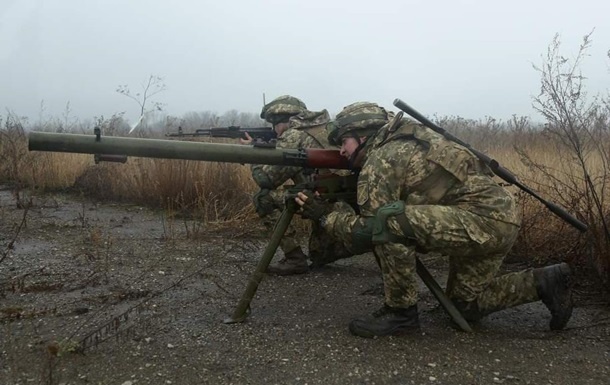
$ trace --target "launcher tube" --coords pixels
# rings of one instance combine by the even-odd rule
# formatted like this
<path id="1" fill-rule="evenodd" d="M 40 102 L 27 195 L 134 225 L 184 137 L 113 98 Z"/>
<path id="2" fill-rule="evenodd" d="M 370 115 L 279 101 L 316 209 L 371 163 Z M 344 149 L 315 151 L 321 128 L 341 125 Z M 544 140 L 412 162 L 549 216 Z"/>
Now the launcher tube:
<path id="1" fill-rule="evenodd" d="M 168 140 L 72 134 L 37 132 L 30 132 L 28 136 L 28 147 L 30 151 L 65 152 L 74 153 L 120 155 L 139 157 L 192 160 L 230 163 L 280 165 L 316 168 L 350 169 L 347 160 L 339 154 L 339 150 L 309 149 L 292 149 L 276 148 L 268 146 L 245 145 Z"/>

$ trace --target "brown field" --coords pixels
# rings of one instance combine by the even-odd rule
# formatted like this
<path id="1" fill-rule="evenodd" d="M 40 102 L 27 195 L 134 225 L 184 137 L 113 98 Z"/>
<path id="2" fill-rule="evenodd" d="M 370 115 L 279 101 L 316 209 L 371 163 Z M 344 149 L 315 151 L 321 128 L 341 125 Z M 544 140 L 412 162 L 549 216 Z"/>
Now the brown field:
<path id="1" fill-rule="evenodd" d="M 608 149 L 590 149 L 581 163 L 566 146 L 541 129 L 511 125 L 451 118 L 439 119 L 446 129 L 498 161 L 521 181 L 545 199 L 560 205 L 577 218 L 588 224 L 590 229 L 587 235 L 581 234 L 549 211 L 537 200 L 514 186 L 507 187 L 518 196 L 523 218 L 523 226 L 521 235 L 512 252 L 511 259 L 535 265 L 560 260 L 568 261 L 582 267 L 591 278 L 607 284 L 610 264 L 610 256 L 601 218 L 608 218 L 608 165 L 604 161 L 604 154 L 608 154 Z M 49 191 L 68 190 L 86 197 L 103 201 L 128 202 L 167 211 L 168 215 L 196 219 L 202 223 L 215 222 L 256 223 L 256 215 L 251 204 L 251 196 L 256 190 L 247 165 L 158 159 L 130 158 L 126 164 L 106 163 L 94 164 L 92 155 L 28 152 L 26 132 L 20 124 L 9 125 L 8 120 L 2 132 L 0 147 L 0 180 L 13 186 L 15 198 L 19 200 L 30 194 L 37 194 Z M 585 184 L 585 174 L 586 170 L 602 208 L 601 212 L 594 206 L 590 185 Z M 198 237 L 197 229 L 188 232 L 188 237 Z"/>
<path id="2" fill-rule="evenodd" d="M 575 312 L 565 332 L 548 332 L 548 311 L 539 301 L 491 315 L 469 335 L 450 328 L 447 318 L 425 286 L 420 293 L 422 336 L 365 341 L 352 337 L 345 327 L 350 318 L 377 307 L 381 299 L 368 289 L 379 285 L 379 272 L 370 254 L 350 258 L 297 277 L 266 277 L 252 303 L 252 313 L 244 324 L 225 325 L 220 321 L 233 311 L 267 241 L 250 201 L 256 189 L 248 166 L 220 163 L 133 158 L 124 163 L 94 163 L 92 155 L 27 152 L 25 129 L 10 126 L 0 131 L 0 336 L 0 384 L 127 384 L 406 383 L 471 383 L 606 383 L 608 374 L 608 312 L 603 290 L 607 289 L 609 259 L 601 217 L 608 218 L 606 166 L 602 152 L 588 151 L 584 165 L 604 210 L 598 211 L 577 159 L 561 144 L 552 142 L 542 131 L 497 129 L 475 122 L 449 121 L 443 123 L 468 143 L 495 158 L 532 189 L 590 225 L 589 233 L 583 235 L 552 214 L 539 202 L 513 186 L 507 186 L 517 195 L 523 218 L 521 233 L 504 269 L 508 271 L 560 261 L 570 261 L 576 274 Z M 446 260 L 430 255 L 423 260 L 441 284 L 446 276 Z M 306 230 L 307 222 L 299 221 L 299 228 Z"/>

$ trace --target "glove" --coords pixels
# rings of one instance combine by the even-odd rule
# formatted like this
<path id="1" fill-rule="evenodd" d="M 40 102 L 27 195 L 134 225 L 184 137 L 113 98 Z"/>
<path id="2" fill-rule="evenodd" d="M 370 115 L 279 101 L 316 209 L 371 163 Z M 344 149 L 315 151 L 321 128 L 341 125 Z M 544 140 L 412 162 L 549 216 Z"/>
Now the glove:
<path id="1" fill-rule="evenodd" d="M 305 191 L 303 192 L 307 197 L 307 199 L 302 207 L 300 215 L 304 218 L 310 219 L 316 222 L 319 222 L 321 218 L 332 211 L 332 204 L 325 201 L 316 196 L 310 191 Z"/>

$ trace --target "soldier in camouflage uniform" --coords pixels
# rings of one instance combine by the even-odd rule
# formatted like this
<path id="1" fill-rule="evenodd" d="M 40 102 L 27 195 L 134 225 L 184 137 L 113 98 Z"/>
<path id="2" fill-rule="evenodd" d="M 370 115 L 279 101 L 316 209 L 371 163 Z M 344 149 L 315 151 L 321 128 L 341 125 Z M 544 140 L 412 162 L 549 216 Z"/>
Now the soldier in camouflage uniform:
<path id="1" fill-rule="evenodd" d="M 348 105 L 337 116 L 334 129 L 328 140 L 341 145 L 341 153 L 350 159 L 354 167 L 361 167 L 357 189 L 357 198 L 360 211 L 359 216 L 347 205 L 330 205 L 307 193 L 299 193 L 296 202 L 302 206 L 302 216 L 317 221 L 334 238 L 342 242 L 355 254 L 373 251 L 381 267 L 385 296 L 385 305 L 371 316 L 353 319 L 348 327 L 353 334 L 364 337 L 406 334 L 419 329 L 416 275 L 416 252 L 437 252 L 449 257 L 450 267 L 446 291 L 467 320 L 475 321 L 490 313 L 541 299 L 551 312 L 550 328 L 556 330 L 564 328 L 572 313 L 569 267 L 566 263 L 497 276 L 501 263 L 516 239 L 520 223 L 515 200 L 511 194 L 493 180 L 491 170 L 468 150 L 420 124 L 402 118 L 402 113 L 390 120 L 384 109 L 375 104 L 362 102 Z"/>
<path id="2" fill-rule="evenodd" d="M 308 111 L 305 104 L 297 98 L 286 95 L 277 98 L 264 106 L 260 116 L 271 124 L 278 135 L 277 148 L 330 148 L 327 138 L 326 126 L 330 119 L 328 112 L 324 110 L 318 112 Z M 309 181 L 312 177 L 312 173 L 299 167 L 264 165 L 254 165 L 252 169 L 253 178 L 261 189 L 254 197 L 254 205 L 266 228 L 271 232 L 285 207 L 284 196 L 284 191 L 278 188 L 290 179 L 296 184 Z M 306 273 L 309 269 L 308 257 L 301 248 L 296 238 L 296 230 L 290 225 L 280 243 L 280 247 L 284 253 L 284 258 L 277 263 L 269 266 L 267 272 L 272 274 L 285 275 Z M 350 255 L 345 248 L 335 242 L 329 242 L 330 237 L 314 222 L 309 242 L 309 258 L 314 266 L 319 266 Z M 331 172 L 328 170 L 317 170 L 321 174 Z"/>

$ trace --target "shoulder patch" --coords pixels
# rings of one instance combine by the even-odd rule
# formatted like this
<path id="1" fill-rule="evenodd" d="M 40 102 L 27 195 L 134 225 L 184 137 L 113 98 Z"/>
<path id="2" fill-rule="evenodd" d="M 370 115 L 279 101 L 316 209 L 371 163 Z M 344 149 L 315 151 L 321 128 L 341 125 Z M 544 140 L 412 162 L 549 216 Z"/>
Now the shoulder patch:
<path id="1" fill-rule="evenodd" d="M 357 204 L 360 206 L 364 205 L 368 200 L 369 198 L 369 186 L 368 179 L 364 178 L 359 178 L 357 184 Z"/>

